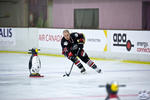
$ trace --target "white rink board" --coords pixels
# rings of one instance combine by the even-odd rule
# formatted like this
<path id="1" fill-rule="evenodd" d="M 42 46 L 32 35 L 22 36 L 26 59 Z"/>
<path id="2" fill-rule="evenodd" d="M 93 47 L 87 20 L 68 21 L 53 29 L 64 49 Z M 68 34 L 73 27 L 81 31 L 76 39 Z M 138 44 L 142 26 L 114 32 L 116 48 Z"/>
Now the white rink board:
<path id="1" fill-rule="evenodd" d="M 16 33 L 16 30 L 13 28 L 0 28 L 0 47 L 6 47 L 15 46 L 16 44 L 16 35 L 15 37 Z"/>
<path id="2" fill-rule="evenodd" d="M 101 50 L 103 53 L 104 49 L 104 48 L 107 43 L 107 38 L 106 38 L 104 33 L 103 30 L 81 30 L 69 29 L 70 33 L 74 32 L 83 33 L 85 36 L 86 41 L 84 47 L 85 45 L 84 49 L 90 51 L 96 51 L 100 52 Z M 61 43 L 60 45 L 61 39 L 63 36 L 62 34 L 64 29 L 39 29 L 38 32 L 39 42 L 39 46 L 40 48 L 44 48 L 55 49 L 62 50 L 61 47 Z"/>
<path id="3" fill-rule="evenodd" d="M 125 53 L 140 54 L 150 54 L 150 32 L 148 31 L 134 31 L 118 30 L 109 30 L 108 33 L 109 34 L 111 35 L 111 52 L 118 52 Z M 130 41 L 130 43 L 129 44 L 126 42 Z"/>
<path id="4" fill-rule="evenodd" d="M 80 29 L 68 29 L 71 33 L 74 32 L 82 33 L 84 34 L 86 39 L 84 47 L 85 51 L 88 53 L 89 57 L 103 58 L 110 59 L 132 60 L 141 61 L 150 61 L 150 42 L 149 38 L 150 36 L 149 31 L 144 31 L 124 30 L 98 30 Z M 6 29 L 12 29 L 13 36 L 14 36 L 12 40 L 13 42 L 9 44 L 4 46 L 0 46 L 0 51 L 16 51 L 27 52 L 29 49 L 34 48 L 38 48 L 40 49 L 40 53 L 53 54 L 61 55 L 62 54 L 61 43 L 60 44 L 62 36 L 63 37 L 62 33 L 64 29 L 59 29 L 39 28 L 11 28 L 7 27 Z M 121 47 L 113 46 L 113 44 L 118 44 L 118 42 L 114 42 L 113 37 L 114 33 L 123 35 L 124 34 L 126 35 L 126 39 L 124 36 L 123 39 L 130 40 L 134 47 L 131 47 L 131 49 L 129 52 L 126 48 L 126 46 Z M 121 41 L 120 41 L 119 44 L 120 44 L 127 45 Z M 45 37 L 44 39 L 42 38 Z"/>
<path id="5" fill-rule="evenodd" d="M 105 35 L 103 30 L 82 30 L 84 29 L 80 30 L 82 29 L 76 30 L 78 29 L 74 30 L 72 30 L 74 29 L 70 30 L 70 32 L 74 32 L 83 33 L 85 36 L 85 42 L 84 49 L 88 51 L 90 51 L 94 52 L 92 51 L 97 52 L 104 52 L 105 45 L 107 45 L 107 37 Z"/>

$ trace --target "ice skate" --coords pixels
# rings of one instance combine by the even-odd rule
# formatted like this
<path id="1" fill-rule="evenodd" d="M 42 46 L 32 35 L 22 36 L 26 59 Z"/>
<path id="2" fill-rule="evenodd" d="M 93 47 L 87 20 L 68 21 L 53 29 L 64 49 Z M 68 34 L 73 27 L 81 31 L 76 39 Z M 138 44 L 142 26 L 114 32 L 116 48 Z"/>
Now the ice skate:
<path id="1" fill-rule="evenodd" d="M 96 72 L 101 73 L 101 69 L 100 69 L 94 64 L 92 67 Z"/>
<path id="2" fill-rule="evenodd" d="M 84 67 L 82 67 L 80 72 L 82 73 L 80 74 L 86 74 L 86 71 Z"/>
<path id="3" fill-rule="evenodd" d="M 101 69 L 97 68 L 96 69 L 95 68 L 96 72 L 101 73 Z"/>

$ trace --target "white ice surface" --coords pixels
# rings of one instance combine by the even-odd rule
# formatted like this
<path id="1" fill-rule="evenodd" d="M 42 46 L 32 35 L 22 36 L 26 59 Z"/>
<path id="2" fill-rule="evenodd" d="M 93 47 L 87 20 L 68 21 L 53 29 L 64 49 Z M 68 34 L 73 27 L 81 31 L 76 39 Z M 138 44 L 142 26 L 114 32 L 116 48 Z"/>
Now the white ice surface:
<path id="1" fill-rule="evenodd" d="M 150 65 L 125 63 L 122 63 L 118 61 L 94 61 L 98 66 L 98 67 L 102 69 L 102 73 L 100 74 L 96 73 L 93 69 L 89 67 L 85 64 L 83 64 L 87 70 L 87 74 L 84 75 L 80 74 L 80 70 L 75 66 L 74 66 L 71 74 L 70 77 L 63 77 L 64 73 L 69 71 L 72 64 L 72 62 L 65 58 L 60 57 L 40 56 L 41 62 L 42 64 L 40 72 L 45 77 L 41 78 L 31 78 L 27 77 L 29 76 L 28 66 L 30 55 L 24 54 L 12 54 L 0 53 L 0 100 L 104 100 L 107 94 L 105 88 L 100 88 L 97 86 L 102 85 L 106 85 L 107 82 L 116 81 L 120 83 L 118 84 L 126 84 L 126 87 L 120 87 L 119 89 L 118 96 L 119 94 L 121 100 L 138 100 L 138 99 L 137 95 L 140 90 L 150 90 Z"/>

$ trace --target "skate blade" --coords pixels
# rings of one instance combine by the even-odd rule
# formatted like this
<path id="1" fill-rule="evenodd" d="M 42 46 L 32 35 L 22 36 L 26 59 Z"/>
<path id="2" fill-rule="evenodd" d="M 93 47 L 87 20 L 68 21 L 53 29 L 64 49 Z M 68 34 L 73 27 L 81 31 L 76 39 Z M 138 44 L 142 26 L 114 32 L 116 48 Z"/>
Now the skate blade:
<path id="1" fill-rule="evenodd" d="M 102 73 L 101 69 L 99 69 L 95 71 L 100 74 L 101 73 Z"/>
<path id="2" fill-rule="evenodd" d="M 86 75 L 87 73 L 88 72 L 83 72 L 80 74 Z"/>

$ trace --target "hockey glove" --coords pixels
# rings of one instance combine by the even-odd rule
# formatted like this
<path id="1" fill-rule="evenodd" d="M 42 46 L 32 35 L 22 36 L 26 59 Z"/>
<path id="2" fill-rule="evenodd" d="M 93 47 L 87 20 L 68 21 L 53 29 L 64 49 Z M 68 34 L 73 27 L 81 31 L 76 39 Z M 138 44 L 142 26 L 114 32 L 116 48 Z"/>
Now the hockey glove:
<path id="1" fill-rule="evenodd" d="M 66 46 L 65 49 L 64 47 L 62 53 L 64 56 L 68 56 L 68 51 Z"/>
<path id="2" fill-rule="evenodd" d="M 76 41 L 79 43 L 83 43 L 84 45 L 85 41 L 84 38 L 81 38 Z"/>
<path id="3" fill-rule="evenodd" d="M 81 38 L 77 40 L 78 44 L 78 47 L 82 49 L 84 45 L 85 41 L 83 38 Z"/>
<path id="4" fill-rule="evenodd" d="M 73 61 L 77 60 L 76 59 L 76 57 L 71 53 L 73 52 L 69 52 L 68 55 L 68 59 L 72 60 Z"/>

